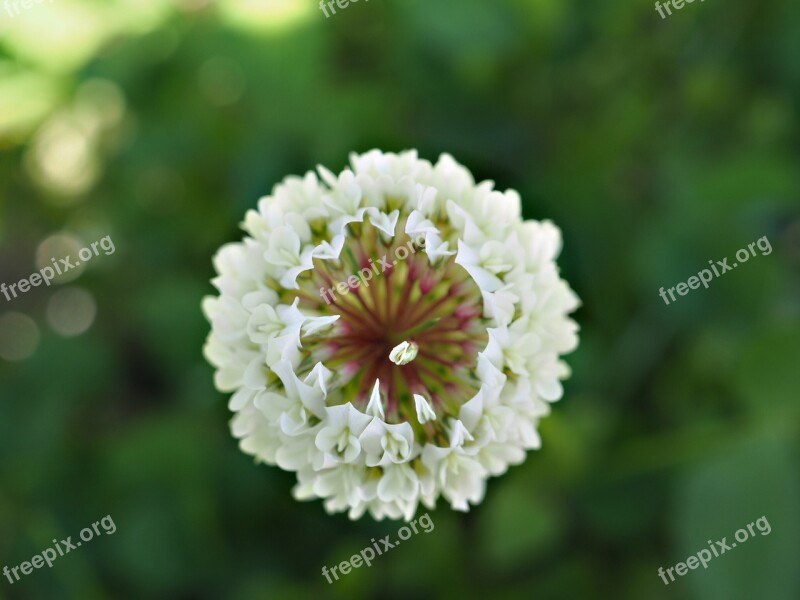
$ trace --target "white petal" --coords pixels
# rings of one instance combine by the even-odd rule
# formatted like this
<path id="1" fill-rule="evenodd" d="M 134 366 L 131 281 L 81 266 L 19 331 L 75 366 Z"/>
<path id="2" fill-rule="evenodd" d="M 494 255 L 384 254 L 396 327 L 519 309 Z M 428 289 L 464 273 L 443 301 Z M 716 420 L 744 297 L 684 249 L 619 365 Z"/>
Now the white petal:
<path id="1" fill-rule="evenodd" d="M 475 439 L 473 437 L 461 421 L 457 419 L 451 419 L 450 446 L 452 448 L 458 448 L 464 445 L 465 442 L 472 441 Z"/>
<path id="2" fill-rule="evenodd" d="M 374 208 L 368 208 L 366 212 L 369 216 L 371 223 L 389 238 L 394 237 L 396 225 L 400 214 L 399 210 L 395 210 L 388 214 L 382 212 Z"/>
<path id="3" fill-rule="evenodd" d="M 303 332 L 307 335 L 312 335 L 320 331 L 329 327 L 341 317 L 341 315 L 332 315 L 334 316 L 312 317 L 306 317 L 306 322 L 302 325 Z"/>
<path id="4" fill-rule="evenodd" d="M 324 260 L 329 260 L 338 259 L 341 254 L 345 239 L 344 235 L 336 235 L 330 242 L 324 241 L 314 248 L 312 252 L 312 257 Z"/>
<path id="5" fill-rule="evenodd" d="M 416 409 L 417 418 L 420 424 L 423 424 L 429 421 L 436 420 L 436 414 L 428 402 L 422 395 L 414 394 L 415 405 Z"/>
<path id="6" fill-rule="evenodd" d="M 379 387 L 379 379 L 376 379 L 371 395 L 370 400 L 366 409 L 366 414 L 374 416 L 384 420 L 385 417 L 384 410 L 382 404 Z"/>

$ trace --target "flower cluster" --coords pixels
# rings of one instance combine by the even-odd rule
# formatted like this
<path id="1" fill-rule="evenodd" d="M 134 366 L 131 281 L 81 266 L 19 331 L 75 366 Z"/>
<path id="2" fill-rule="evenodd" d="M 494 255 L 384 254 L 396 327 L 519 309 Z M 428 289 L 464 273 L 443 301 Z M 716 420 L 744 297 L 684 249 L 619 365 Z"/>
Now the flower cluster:
<path id="1" fill-rule="evenodd" d="M 560 381 L 570 373 L 559 357 L 577 347 L 577 325 L 566 316 L 578 306 L 578 299 L 559 275 L 555 260 L 561 248 L 560 231 L 550 222 L 522 221 L 520 196 L 514 191 L 496 192 L 491 181 L 476 184 L 469 171 L 444 154 L 434 166 L 411 151 L 395 155 L 375 150 L 351 157 L 351 167 L 336 175 L 322 167 L 302 178 L 289 177 L 244 217 L 245 240 L 223 246 L 215 258 L 217 296 L 204 299 L 203 310 L 213 327 L 204 354 L 216 368 L 215 383 L 220 391 L 231 392 L 232 430 L 243 451 L 268 464 L 297 473 L 296 499 L 324 498 L 328 512 L 347 511 L 353 520 L 368 511 L 376 518 L 412 518 L 420 502 L 431 509 L 442 495 L 455 510 L 466 510 L 483 499 L 486 479 L 524 461 L 526 450 L 539 448 L 538 422 L 564 393 Z M 402 256 L 369 287 L 353 286 L 329 304 L 322 301 L 319 291 L 369 266 L 370 256 Z"/>

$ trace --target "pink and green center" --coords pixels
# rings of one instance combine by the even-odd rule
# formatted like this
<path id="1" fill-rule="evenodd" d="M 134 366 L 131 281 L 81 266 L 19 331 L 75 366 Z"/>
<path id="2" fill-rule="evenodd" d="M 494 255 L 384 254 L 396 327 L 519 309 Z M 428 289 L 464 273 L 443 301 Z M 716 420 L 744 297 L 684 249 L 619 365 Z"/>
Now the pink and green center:
<path id="1" fill-rule="evenodd" d="M 352 223 L 339 261 L 315 259 L 315 268 L 298 278 L 301 312 L 322 316 L 339 315 L 335 325 L 301 339 L 308 369 L 320 361 L 335 373 L 334 392 L 328 396 L 329 404 L 350 402 L 365 411 L 377 378 L 379 382 L 386 420 L 390 422 L 408 422 L 419 429 L 413 395 L 420 394 L 431 404 L 439 419 L 448 415 L 457 416 L 459 407 L 477 393 L 481 384 L 474 374 L 478 355 L 488 341 L 480 291 L 466 271 L 449 255 L 431 267 L 426 252 L 405 234 L 401 221 L 396 228 L 397 236 L 385 241 L 380 231 L 370 224 Z"/>

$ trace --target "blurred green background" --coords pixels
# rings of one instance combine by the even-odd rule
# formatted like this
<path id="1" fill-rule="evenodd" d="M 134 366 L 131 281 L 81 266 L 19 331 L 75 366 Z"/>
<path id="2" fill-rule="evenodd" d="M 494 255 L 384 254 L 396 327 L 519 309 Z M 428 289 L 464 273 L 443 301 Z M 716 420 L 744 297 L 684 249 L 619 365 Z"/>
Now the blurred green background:
<path id="1" fill-rule="evenodd" d="M 800 376 L 800 121 L 800 10 L 793 1 L 695 2 L 661 20 L 651 2 L 527 0 L 362 0 L 326 19 L 314 1 L 296 0 L 52 0 L 10 12 L 0 5 L 0 282 L 13 283 L 71 248 L 111 235 L 117 251 L 92 259 L 78 277 L 0 304 L 0 567 L 16 565 L 110 513 L 118 528 L 12 585 L 0 577 L 0 599 L 205 598 L 578 598 L 746 600 L 800 599 Z M 567 359 L 574 370 L 563 399 L 541 426 L 543 449 L 489 485 L 485 501 L 465 516 L 439 504 L 433 532 L 416 536 L 330 586 L 320 574 L 402 524 L 325 515 L 320 501 L 299 504 L 290 497 L 294 475 L 252 463 L 228 432 L 227 398 L 216 392 L 200 350 L 208 329 L 198 306 L 211 292 L 211 256 L 222 243 L 239 239 L 242 215 L 281 178 L 323 164 L 338 172 L 351 152 L 377 147 L 393 151 L 416 147 L 430 161 L 448 151 L 477 175 L 521 191 L 526 218 L 552 218 L 564 233 L 561 269 L 580 297 L 581 347 Z M 665 587 L 657 573 L 764 515 L 773 529 Z M 667 306 L 657 294 L 766 235 L 775 249 Z"/>

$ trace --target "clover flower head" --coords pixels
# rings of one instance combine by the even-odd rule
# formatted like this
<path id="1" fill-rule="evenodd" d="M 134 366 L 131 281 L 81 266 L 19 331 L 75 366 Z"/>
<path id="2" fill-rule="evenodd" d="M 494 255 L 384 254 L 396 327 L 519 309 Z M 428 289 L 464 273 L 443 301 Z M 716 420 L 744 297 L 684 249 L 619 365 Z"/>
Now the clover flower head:
<path id="1" fill-rule="evenodd" d="M 322 498 L 329 513 L 346 511 L 353 520 L 368 512 L 375 518 L 412 518 L 420 502 L 432 509 L 441 496 L 455 509 L 464 511 L 483 500 L 486 480 L 523 461 L 527 450 L 539 448 L 538 422 L 564 393 L 561 382 L 570 372 L 560 356 L 577 348 L 577 325 L 568 316 L 578 305 L 577 297 L 560 277 L 555 261 L 561 246 L 560 232 L 551 222 L 522 221 L 520 196 L 514 191 L 496 192 L 492 182 L 478 182 L 448 154 L 432 165 L 412 151 L 396 154 L 373 151 L 351 157 L 351 166 L 337 175 L 322 167 L 301 177 L 288 177 L 244 217 L 244 240 L 221 247 L 214 260 L 218 296 L 205 298 L 202 306 L 212 328 L 205 347 L 218 390 L 230 393 L 231 429 L 242 450 L 260 461 L 297 473 L 296 499 Z"/>

